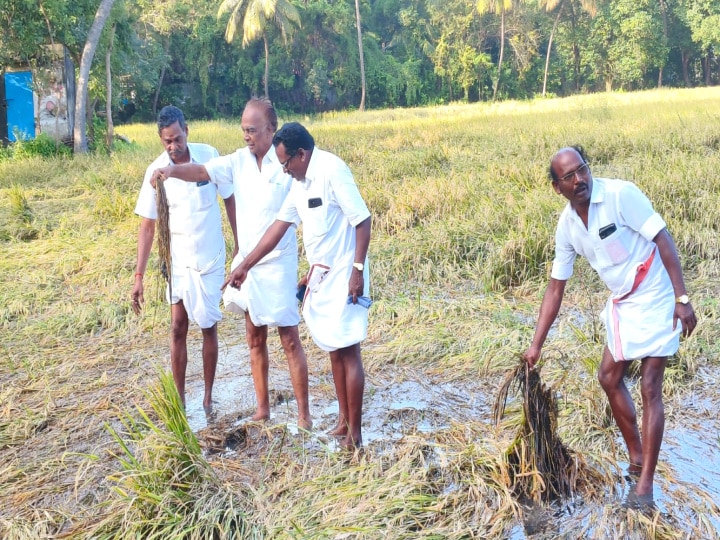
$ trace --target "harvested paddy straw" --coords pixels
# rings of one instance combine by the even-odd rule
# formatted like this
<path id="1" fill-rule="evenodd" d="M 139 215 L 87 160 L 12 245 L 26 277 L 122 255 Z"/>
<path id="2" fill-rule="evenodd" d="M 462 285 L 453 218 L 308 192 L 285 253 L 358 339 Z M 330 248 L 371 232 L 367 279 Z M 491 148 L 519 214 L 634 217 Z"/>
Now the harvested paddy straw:
<path id="1" fill-rule="evenodd" d="M 157 222 L 158 249 L 161 273 L 164 276 L 168 283 L 170 299 L 172 297 L 172 283 L 170 241 L 169 218 L 169 208 L 166 193 L 164 186 L 164 179 L 158 178 L 156 182 Z"/>
<path id="2" fill-rule="evenodd" d="M 553 389 L 542 384 L 539 369 L 530 370 L 526 362 L 522 362 L 507 374 L 498 394 L 493 411 L 496 423 L 498 425 L 505 412 L 510 387 L 515 386 L 523 398 L 522 415 L 517 435 L 507 451 L 511 487 L 520 499 L 528 499 L 534 502 L 546 502 L 572 496 L 582 484 L 586 485 L 598 474 L 585 465 L 583 461 L 563 444 L 557 433 L 558 404 Z"/>

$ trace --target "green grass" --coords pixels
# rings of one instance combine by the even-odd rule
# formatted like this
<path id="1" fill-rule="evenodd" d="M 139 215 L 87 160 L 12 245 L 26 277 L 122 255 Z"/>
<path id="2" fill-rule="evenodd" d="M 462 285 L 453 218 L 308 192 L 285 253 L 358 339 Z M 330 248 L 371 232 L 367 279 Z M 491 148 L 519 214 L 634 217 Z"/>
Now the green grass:
<path id="1" fill-rule="evenodd" d="M 514 437 L 513 425 L 497 428 L 482 419 L 432 433 L 407 436 L 392 445 L 370 446 L 363 457 L 349 461 L 329 452 L 309 452 L 277 425 L 257 435 L 264 443 L 255 455 L 231 458 L 203 456 L 179 414 L 166 380 L 159 386 L 156 368 L 167 355 L 168 307 L 162 302 L 155 250 L 146 282 L 146 311 L 137 319 L 129 308 L 139 221 L 133 212 L 144 170 L 161 151 L 155 125 L 118 126 L 117 131 L 134 141 L 112 154 L 0 160 L 0 525 L 0 536 L 15 539 L 61 536 L 76 538 L 203 537 L 213 530 L 216 537 L 313 538 L 505 538 L 523 511 L 509 491 L 506 452 Z M 552 259 L 554 226 L 565 202 L 552 191 L 546 172 L 550 156 L 560 147 L 578 142 L 588 150 L 594 174 L 636 181 L 664 217 L 679 249 L 700 326 L 668 368 L 665 385 L 669 422 L 674 422 L 683 397 L 699 387 L 698 371 L 718 369 L 720 261 L 720 178 L 720 89 L 701 89 L 579 96 L 566 99 L 348 113 L 299 120 L 307 124 L 319 146 L 346 159 L 374 216 L 370 251 L 374 305 L 363 358 L 369 376 L 401 379 L 407 371 L 446 381 L 462 381 L 490 399 L 529 341 Z M 624 455 L 595 374 L 604 334 L 596 319 L 607 294 L 588 265 L 579 260 L 557 326 L 549 340 L 543 380 L 560 391 L 558 429 L 564 443 L 608 478 L 616 473 Z M 600 502 L 566 534 L 593 537 L 717 538 L 708 517 L 720 519 L 717 504 L 695 496 L 673 508 L 684 517 L 677 522 L 609 509 Z M 190 140 L 211 143 L 225 154 L 244 144 L 237 121 L 190 122 Z M 311 365 L 324 365 L 325 356 L 308 347 Z"/>

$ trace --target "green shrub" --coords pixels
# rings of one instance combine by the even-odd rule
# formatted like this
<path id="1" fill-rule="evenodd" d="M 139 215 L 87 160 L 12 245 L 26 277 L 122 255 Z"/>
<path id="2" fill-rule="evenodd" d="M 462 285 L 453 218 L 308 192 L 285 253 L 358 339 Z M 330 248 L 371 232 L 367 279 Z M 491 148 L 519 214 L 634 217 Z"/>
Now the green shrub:
<path id="1" fill-rule="evenodd" d="M 25 159 L 38 156 L 41 157 L 51 157 L 61 155 L 71 155 L 71 149 L 66 146 L 61 142 L 56 140 L 45 133 L 41 133 L 35 139 L 19 140 L 10 145 L 9 149 L 13 159 Z"/>

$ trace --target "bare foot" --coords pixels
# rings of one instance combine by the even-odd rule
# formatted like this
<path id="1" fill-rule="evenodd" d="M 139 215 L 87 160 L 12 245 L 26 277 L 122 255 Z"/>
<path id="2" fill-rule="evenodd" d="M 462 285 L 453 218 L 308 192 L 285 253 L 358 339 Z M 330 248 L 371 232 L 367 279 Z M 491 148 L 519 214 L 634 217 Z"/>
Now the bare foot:
<path id="1" fill-rule="evenodd" d="M 333 429 L 329 431 L 328 430 L 328 435 L 330 435 L 336 437 L 345 437 L 347 434 L 347 426 L 345 425 L 338 425 Z"/>
<path id="2" fill-rule="evenodd" d="M 297 422 L 298 428 L 299 428 L 303 430 L 310 431 L 311 430 L 313 425 L 312 420 L 308 417 L 299 417 L 298 420 L 298 424 Z"/>
<path id="3" fill-rule="evenodd" d="M 252 416 L 251 421 L 261 421 L 270 420 L 270 415 L 268 411 L 268 413 L 264 413 L 260 411 L 256 411 L 256 413 Z"/>
<path id="4" fill-rule="evenodd" d="M 628 475 L 638 478 L 641 474 L 642 470 L 642 464 L 632 463 L 630 463 L 627 470 Z"/>
<path id="5" fill-rule="evenodd" d="M 340 447 L 345 450 L 349 450 L 351 451 L 358 450 L 362 449 L 362 440 L 359 436 L 354 438 L 349 434 L 347 434 L 340 444 Z"/>
<path id="6" fill-rule="evenodd" d="M 348 425 L 346 421 L 345 421 L 343 417 L 339 417 L 337 425 L 333 429 L 328 432 L 328 436 L 329 435 L 337 437 L 346 436 L 348 432 Z"/>

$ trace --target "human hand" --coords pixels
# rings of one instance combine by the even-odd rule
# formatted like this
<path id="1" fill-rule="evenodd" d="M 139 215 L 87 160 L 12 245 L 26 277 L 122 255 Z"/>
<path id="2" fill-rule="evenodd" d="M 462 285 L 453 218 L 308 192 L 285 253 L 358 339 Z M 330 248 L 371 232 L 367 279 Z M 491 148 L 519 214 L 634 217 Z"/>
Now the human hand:
<path id="1" fill-rule="evenodd" d="M 673 330 L 675 330 L 677 326 L 677 321 L 680 320 L 682 327 L 682 335 L 685 337 L 689 337 L 693 332 L 697 324 L 696 316 L 693 308 L 691 304 L 676 303 L 675 307 L 673 325 Z"/>
<path id="2" fill-rule="evenodd" d="M 170 177 L 170 166 L 161 168 L 154 171 L 151 177 L 150 182 L 153 188 L 156 188 L 157 181 L 158 179 L 165 180 Z"/>
<path id="3" fill-rule="evenodd" d="M 242 284 L 246 279 L 247 275 L 247 271 L 242 263 L 232 271 L 221 287 L 221 290 L 224 290 L 228 284 L 236 289 L 240 289 Z"/>
<path id="4" fill-rule="evenodd" d="M 364 289 L 364 276 L 362 272 L 357 271 L 352 269 L 348 287 L 348 296 L 352 298 L 352 303 L 355 304 L 357 303 L 357 298 L 363 295 Z"/>
<path id="5" fill-rule="evenodd" d="M 142 276 L 136 275 L 135 279 L 135 283 L 131 294 L 132 306 L 133 312 L 137 315 L 139 315 L 144 304 L 144 289 L 143 285 Z"/>
<path id="6" fill-rule="evenodd" d="M 532 368 L 533 370 L 541 355 L 541 349 L 534 346 L 529 347 L 522 355 L 523 360 L 527 363 L 531 370 Z"/>

